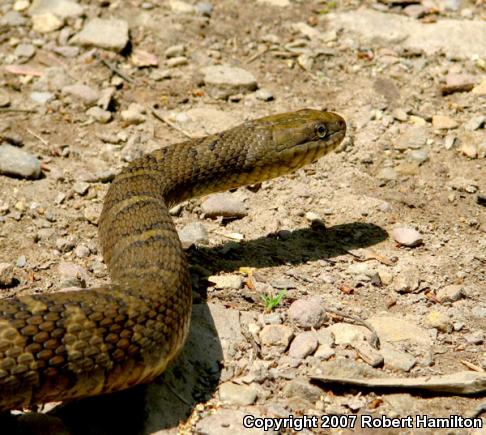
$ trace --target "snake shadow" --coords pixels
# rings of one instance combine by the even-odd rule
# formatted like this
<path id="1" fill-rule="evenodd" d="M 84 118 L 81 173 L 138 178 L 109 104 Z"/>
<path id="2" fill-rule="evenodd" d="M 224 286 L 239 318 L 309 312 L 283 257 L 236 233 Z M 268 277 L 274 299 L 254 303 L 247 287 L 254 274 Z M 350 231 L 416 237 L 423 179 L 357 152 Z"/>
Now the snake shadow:
<path id="1" fill-rule="evenodd" d="M 204 300 L 207 275 L 225 271 L 235 271 L 241 266 L 266 267 L 285 265 L 296 265 L 315 260 L 330 260 L 334 257 L 345 254 L 351 249 L 362 248 L 376 244 L 386 239 L 389 235 L 380 227 L 372 224 L 356 222 L 328 227 L 318 226 L 275 234 L 237 243 L 231 242 L 215 247 L 190 248 L 187 252 L 196 292 L 203 293 L 194 305 L 189 336 L 181 353 L 162 376 L 150 384 L 139 386 L 122 392 L 64 403 L 45 414 L 30 413 L 17 417 L 15 423 L 16 429 L 8 433 L 38 435 L 42 434 L 103 435 L 122 434 L 135 435 L 149 434 L 164 429 L 171 429 L 177 433 L 177 426 L 189 416 L 196 405 L 209 399 L 217 388 L 223 363 L 223 350 L 209 306 Z M 194 268 L 198 271 L 194 277 Z"/>

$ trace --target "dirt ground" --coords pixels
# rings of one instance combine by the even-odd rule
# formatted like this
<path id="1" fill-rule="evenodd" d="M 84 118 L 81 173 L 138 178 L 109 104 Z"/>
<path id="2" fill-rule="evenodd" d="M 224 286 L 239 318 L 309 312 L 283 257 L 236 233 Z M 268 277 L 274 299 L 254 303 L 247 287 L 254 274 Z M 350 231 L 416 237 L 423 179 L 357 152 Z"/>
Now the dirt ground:
<path id="1" fill-rule="evenodd" d="M 110 180 L 122 167 L 142 153 L 187 139 L 185 134 L 204 135 L 261 116 L 308 107 L 337 111 L 348 121 L 347 137 L 338 151 L 289 176 L 228 194 L 245 211 L 240 218 L 206 217 L 203 198 L 190 200 L 173 213 L 178 230 L 199 221 L 208 232 L 207 240 L 187 248 L 195 292 L 195 315 L 204 319 L 192 339 L 170 373 L 175 383 L 168 398 L 158 391 L 162 381 L 134 393 L 72 403 L 65 409 L 46 407 L 49 417 L 15 413 L 12 432 L 28 429 L 33 433 L 264 433 L 242 427 L 244 414 L 274 417 L 339 414 L 402 417 L 413 415 L 470 417 L 485 400 L 484 392 L 473 396 L 414 391 L 343 388 L 308 383 L 311 376 L 378 377 L 410 378 L 486 370 L 485 330 L 486 324 L 486 133 L 486 52 L 467 52 L 471 41 L 443 40 L 444 47 L 408 47 L 402 38 L 366 36 L 381 29 L 353 24 L 353 13 L 403 20 L 403 32 L 447 22 L 461 31 L 477 23 L 486 35 L 486 5 L 481 1 L 301 1 L 279 2 L 222 0 L 206 3 L 119 1 L 79 1 L 83 11 L 61 19 L 56 11 L 37 27 L 28 2 L 1 0 L 0 13 L 0 146 L 13 145 L 29 154 L 13 158 L 13 165 L 40 164 L 40 177 L 3 169 L 0 179 L 0 297 L 55 291 L 72 287 L 97 285 L 109 280 L 97 243 L 97 218 Z M 120 49 L 78 44 L 71 39 L 93 17 L 122 19 L 129 27 L 129 43 Z M 201 69 L 210 65 L 239 67 L 254 75 L 259 91 L 233 88 L 228 98 L 217 98 Z M 368 329 L 329 311 L 324 321 L 308 327 L 289 308 L 297 301 L 306 302 L 301 317 L 318 305 L 369 321 L 380 337 L 381 349 L 370 348 Z M 314 428 L 301 433 L 384 433 L 373 429 Z M 217 341 L 198 350 L 198 334 L 213 331 Z M 270 325 L 276 325 L 284 344 L 265 342 Z M 423 429 L 421 433 L 486 433 L 467 429 Z M 170 418 L 160 410 L 170 401 L 178 410 Z M 283 290 L 283 298 L 270 310 L 267 302 Z M 183 370 L 199 375 L 188 388 Z M 192 352 L 207 358 L 202 373 Z M 56 29 L 42 28 L 53 17 L 61 22 Z M 417 433 L 418 428 L 390 430 L 386 433 Z M 454 43 L 466 53 L 452 53 Z M 412 242 L 399 239 L 411 232 Z M 390 21 L 390 35 L 398 28 Z M 89 88 L 69 88 L 78 83 Z"/>

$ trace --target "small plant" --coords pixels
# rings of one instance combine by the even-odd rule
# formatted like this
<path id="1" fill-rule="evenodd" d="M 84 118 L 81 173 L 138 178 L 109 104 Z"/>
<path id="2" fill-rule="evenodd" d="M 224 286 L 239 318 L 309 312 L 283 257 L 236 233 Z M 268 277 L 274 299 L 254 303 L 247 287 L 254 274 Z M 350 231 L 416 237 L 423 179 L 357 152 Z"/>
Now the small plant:
<path id="1" fill-rule="evenodd" d="M 264 307 L 266 311 L 271 311 L 278 306 L 284 297 L 286 293 L 286 289 L 281 289 L 278 294 L 272 296 L 262 295 L 262 298 L 264 303 Z"/>
<path id="2" fill-rule="evenodd" d="M 337 7 L 337 2 L 332 0 L 328 2 L 327 3 L 323 9 L 319 10 L 319 14 L 322 15 L 326 14 L 330 12 Z"/>

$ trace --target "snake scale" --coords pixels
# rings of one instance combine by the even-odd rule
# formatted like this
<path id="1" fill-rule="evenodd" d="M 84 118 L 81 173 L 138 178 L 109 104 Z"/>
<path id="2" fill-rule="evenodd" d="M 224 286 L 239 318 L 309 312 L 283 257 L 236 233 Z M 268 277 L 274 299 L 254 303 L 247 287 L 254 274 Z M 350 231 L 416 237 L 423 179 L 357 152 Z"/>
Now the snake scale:
<path id="1" fill-rule="evenodd" d="M 37 404 L 109 393 L 150 381 L 162 373 L 184 344 L 191 316 L 192 292 L 185 256 L 168 208 L 189 198 L 263 181 L 294 171 L 306 164 L 313 162 L 339 145 L 345 135 L 346 124 L 338 114 L 308 109 L 275 115 L 247 122 L 221 133 L 159 149 L 132 162 L 112 182 L 105 199 L 99 223 L 99 234 L 103 255 L 111 277 L 111 284 L 95 288 L 16 297 L 0 300 L 0 411 L 23 408 Z"/>

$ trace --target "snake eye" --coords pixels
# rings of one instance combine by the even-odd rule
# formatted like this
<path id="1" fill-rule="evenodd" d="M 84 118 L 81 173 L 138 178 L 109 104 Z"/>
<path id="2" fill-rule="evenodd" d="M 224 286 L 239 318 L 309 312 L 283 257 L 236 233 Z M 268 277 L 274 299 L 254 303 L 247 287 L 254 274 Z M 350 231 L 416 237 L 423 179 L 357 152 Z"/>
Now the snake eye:
<path id="1" fill-rule="evenodd" d="M 327 133 L 327 129 L 325 125 L 323 124 L 317 124 L 315 130 L 317 135 L 320 139 L 324 139 L 326 137 Z"/>

